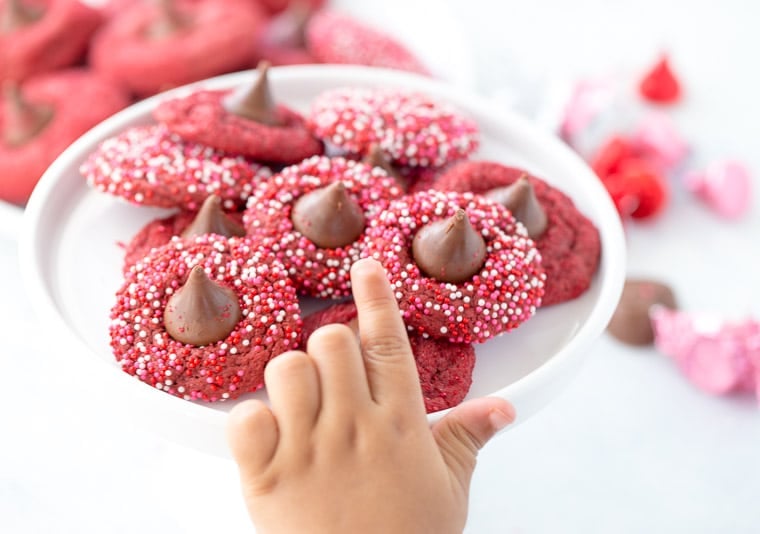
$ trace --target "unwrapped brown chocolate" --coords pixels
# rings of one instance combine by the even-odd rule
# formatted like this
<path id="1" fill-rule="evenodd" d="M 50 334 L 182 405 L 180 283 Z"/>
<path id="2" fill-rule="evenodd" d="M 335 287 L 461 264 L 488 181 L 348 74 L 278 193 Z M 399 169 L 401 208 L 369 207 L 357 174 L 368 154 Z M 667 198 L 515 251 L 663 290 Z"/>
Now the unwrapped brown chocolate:
<path id="1" fill-rule="evenodd" d="M 359 204 L 348 192 L 342 182 L 338 181 L 304 195 L 296 201 L 293 207 L 291 217 L 295 229 L 321 248 L 339 248 L 353 243 L 363 233 L 365 226 L 365 219 L 363 211 Z"/>
<path id="2" fill-rule="evenodd" d="M 225 339 L 238 323 L 242 316 L 237 296 L 234 290 L 220 285 L 208 277 L 202 267 L 196 266 L 191 271 L 184 285 L 168 299 L 164 312 L 164 322 L 167 333 L 175 340 L 195 346 L 203 346 Z"/>
<path id="3" fill-rule="evenodd" d="M 487 250 L 484 239 L 472 226 L 465 210 L 460 209 L 449 219 L 435 221 L 421 228 L 416 234 L 412 243 L 412 250 L 415 261 L 423 273 L 442 282 L 458 283 L 470 278 L 480 270 L 484 262 Z"/>
<path id="4" fill-rule="evenodd" d="M 272 96 L 268 80 L 268 72 L 270 65 L 267 61 L 261 61 L 257 67 L 258 75 L 255 81 L 251 84 L 244 85 L 226 97 L 224 101 L 224 107 L 229 112 L 252 121 L 272 126 L 281 126 L 282 123 L 277 113 L 277 108 Z"/>
<path id="5" fill-rule="evenodd" d="M 653 306 L 658 305 L 673 309 L 677 308 L 675 297 L 671 289 L 663 283 L 654 280 L 636 279 L 627 279 L 624 286 L 620 301 L 608 325 L 607 330 L 613 337 L 626 344 L 640 346 L 651 345 L 654 341 L 654 332 L 649 313 Z"/>
<path id="6" fill-rule="evenodd" d="M 24 97 L 18 85 L 7 80 L 4 85 L 4 122 L 2 134 L 4 143 L 13 147 L 22 145 L 34 138 L 44 129 L 53 118 L 54 112 L 50 105 L 29 103 Z"/>
<path id="7" fill-rule="evenodd" d="M 211 233 L 227 237 L 241 237 L 245 235 L 245 229 L 239 224 L 226 215 L 221 206 L 221 198 L 215 195 L 210 195 L 204 202 L 199 211 L 192 222 L 182 233 L 182 238 L 188 238 L 200 235 Z"/>
<path id="8" fill-rule="evenodd" d="M 512 184 L 508 186 L 491 190 L 486 193 L 486 197 L 506 207 L 518 221 L 526 227 L 528 234 L 532 239 L 536 239 L 542 235 L 548 226 L 548 217 L 536 197 L 535 192 L 527 176 L 523 176 Z"/>

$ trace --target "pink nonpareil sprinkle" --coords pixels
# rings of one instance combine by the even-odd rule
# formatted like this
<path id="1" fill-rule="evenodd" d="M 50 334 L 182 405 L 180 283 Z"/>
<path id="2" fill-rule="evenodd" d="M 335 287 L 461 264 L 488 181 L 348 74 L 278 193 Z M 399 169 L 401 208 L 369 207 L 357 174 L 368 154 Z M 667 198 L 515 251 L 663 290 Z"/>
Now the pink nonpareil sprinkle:
<path id="1" fill-rule="evenodd" d="M 710 164 L 704 171 L 692 172 L 686 175 L 684 180 L 687 188 L 720 216 L 730 219 L 737 219 L 746 213 L 750 206 L 752 194 L 751 179 L 749 171 L 745 165 L 735 161 L 723 161 Z"/>
<path id="2" fill-rule="evenodd" d="M 696 315 L 660 307 L 654 307 L 650 313 L 655 334 L 655 347 L 676 362 L 688 379 L 698 387 L 712 394 L 725 394 L 738 391 L 756 391 L 760 400 L 760 388 L 758 382 L 760 371 L 760 323 L 750 319 L 737 322 L 722 321 L 714 317 Z"/>

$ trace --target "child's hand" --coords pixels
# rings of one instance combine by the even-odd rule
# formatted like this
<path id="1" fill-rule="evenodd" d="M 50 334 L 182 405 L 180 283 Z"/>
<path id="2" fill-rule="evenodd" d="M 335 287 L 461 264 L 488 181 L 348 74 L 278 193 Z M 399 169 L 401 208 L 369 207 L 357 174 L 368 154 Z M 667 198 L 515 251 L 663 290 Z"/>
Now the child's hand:
<path id="1" fill-rule="evenodd" d="M 353 295 L 358 309 L 360 344 L 354 332 L 345 325 L 328 325 L 317 330 L 308 341 L 307 352 L 294 351 L 278 356 L 266 367 L 266 383 L 272 409 L 258 400 L 239 403 L 230 415 L 228 436 L 232 452 L 239 466 L 245 500 L 257 530 L 263 533 L 461 533 L 466 519 L 470 479 L 478 450 L 500 429 L 515 419 L 511 405 L 499 398 L 481 398 L 461 404 L 431 428 L 427 423 L 418 376 L 405 329 L 383 268 L 374 260 L 363 260 L 352 266 Z"/>

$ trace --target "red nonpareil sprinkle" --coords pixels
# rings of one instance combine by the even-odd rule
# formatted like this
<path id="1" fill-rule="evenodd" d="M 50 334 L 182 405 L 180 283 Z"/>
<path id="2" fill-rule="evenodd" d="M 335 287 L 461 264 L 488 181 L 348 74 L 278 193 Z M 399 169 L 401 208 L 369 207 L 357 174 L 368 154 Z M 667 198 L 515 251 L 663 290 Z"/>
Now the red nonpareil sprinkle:
<path id="1" fill-rule="evenodd" d="M 663 104 L 668 104 L 673 103 L 679 100 L 682 92 L 680 83 L 678 79 L 675 75 L 671 67 L 667 56 L 663 55 L 650 71 L 647 72 L 639 85 L 639 93 L 645 99 L 652 102 Z"/>
<path id="2" fill-rule="evenodd" d="M 342 247 L 334 248 L 321 248 L 294 228 L 291 218 L 292 209 L 297 200 L 310 192 L 340 181 L 362 209 L 367 226 L 386 207 L 389 201 L 401 197 L 403 193 L 396 180 L 380 168 L 345 159 L 314 156 L 297 165 L 289 166 L 255 190 L 244 215 L 244 224 L 251 239 L 265 240 L 275 255 L 286 267 L 298 290 L 303 294 L 324 298 L 339 298 L 351 295 L 350 266 L 362 256 L 365 246 L 362 233 L 356 241 Z"/>
<path id="3" fill-rule="evenodd" d="M 191 240 L 175 239 L 153 252 L 130 268 L 116 296 L 116 302 L 111 311 L 110 338 L 115 358 L 125 372 L 156 388 L 187 400 L 222 401 L 258 389 L 263 382 L 264 365 L 272 358 L 299 345 L 301 325 L 300 311 L 295 290 L 283 266 L 267 251 L 244 238 L 229 238 L 208 234 Z M 181 288 L 191 270 L 199 264 L 216 284 L 235 290 L 243 317 L 226 338 L 205 346 L 194 346 L 173 339 L 164 328 L 163 313 L 170 296 Z"/>
<path id="4" fill-rule="evenodd" d="M 313 102 L 307 125 L 318 137 L 352 154 L 366 155 L 373 145 L 377 145 L 388 160 L 395 165 L 414 167 L 441 167 L 451 162 L 465 158 L 477 149 L 479 142 L 478 128 L 475 122 L 465 117 L 456 110 L 423 94 L 409 91 L 385 89 L 341 88 L 322 93 Z"/>
<path id="5" fill-rule="evenodd" d="M 486 161 L 464 161 L 456 164 L 441 174 L 436 183 L 436 189 L 481 194 L 513 184 L 522 177 L 526 177 L 530 182 L 538 201 L 547 215 L 548 224 L 544 233 L 534 241 L 542 257 L 541 264 L 547 276 L 542 306 L 560 303 L 578 296 L 587 290 L 598 267 L 601 247 L 599 234 L 594 224 L 577 209 L 572 199 L 550 184 L 520 168 L 505 166 L 499 163 Z"/>
<path id="6" fill-rule="evenodd" d="M 442 338 L 454 343 L 479 343 L 515 328 L 532 316 L 541 304 L 546 278 L 541 262 L 541 256 L 522 225 L 518 225 L 506 208 L 471 193 L 440 192 L 431 190 L 410 195 L 395 201 L 372 222 L 367 232 L 367 255 L 381 262 L 384 266 L 408 330 L 426 337 Z M 460 209 L 464 209 L 473 227 L 484 239 L 486 246 L 486 258 L 478 273 L 462 283 L 442 282 L 424 275 L 413 259 L 410 246 L 418 230 L 430 222 L 452 217 Z"/>
<path id="7" fill-rule="evenodd" d="M 131 203 L 152 206 L 197 210 L 211 193 L 221 197 L 225 208 L 230 209 L 244 205 L 257 182 L 267 178 L 271 175 L 270 169 L 242 156 L 233 155 L 198 143 L 184 140 L 161 125 L 130 128 L 121 134 L 103 141 L 82 166 L 81 171 L 91 186 L 100 191 L 123 198 Z"/>

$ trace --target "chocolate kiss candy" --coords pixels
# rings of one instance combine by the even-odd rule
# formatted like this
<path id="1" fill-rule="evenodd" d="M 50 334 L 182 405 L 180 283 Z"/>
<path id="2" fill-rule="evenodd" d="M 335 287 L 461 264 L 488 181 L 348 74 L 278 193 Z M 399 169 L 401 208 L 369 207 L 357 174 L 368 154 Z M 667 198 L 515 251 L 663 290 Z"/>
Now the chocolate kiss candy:
<path id="1" fill-rule="evenodd" d="M 623 343 L 640 346 L 649 345 L 654 342 L 654 333 L 652 324 L 649 314 L 651 308 L 655 305 L 660 305 L 670 309 L 677 309 L 674 295 L 670 288 L 660 282 L 649 280 L 627 279 L 619 303 L 607 327 L 607 331 L 614 337 Z"/>
<path id="2" fill-rule="evenodd" d="M 3 11 L 0 14 L 0 34 L 6 33 L 10 33 L 15 30 L 31 24 L 41 18 L 43 14 L 41 10 L 35 10 L 25 5 L 23 1 L 19 0 L 5 0 Z"/>
<path id="3" fill-rule="evenodd" d="M 359 205 L 348 193 L 343 183 L 339 181 L 315 190 L 299 198 L 293 207 L 291 217 L 295 229 L 301 233 L 319 247 L 324 248 L 339 248 L 353 243 L 363 232 L 365 225 L 365 219 L 363 211 Z"/>
<path id="4" fill-rule="evenodd" d="M 240 237 L 245 235 L 245 229 L 227 216 L 221 208 L 221 198 L 215 195 L 210 195 L 204 202 L 192 223 L 182 232 L 182 238 L 188 238 L 211 233 L 227 237 Z"/>
<path id="5" fill-rule="evenodd" d="M 545 212 L 536 198 L 534 189 L 526 176 L 522 176 L 516 181 L 508 186 L 491 190 L 486 193 L 486 197 L 506 207 L 513 215 L 519 221 L 526 227 L 529 236 L 533 239 L 540 237 L 547 228 L 548 220 Z"/>
<path id="6" fill-rule="evenodd" d="M 398 179 L 399 175 L 395 168 L 391 164 L 385 154 L 377 143 L 373 143 L 370 147 L 369 150 L 362 160 L 363 163 L 373 167 L 379 167 L 386 171 L 389 175 Z"/>
<path id="7" fill-rule="evenodd" d="M 234 114 L 253 121 L 272 126 L 281 126 L 282 124 L 277 115 L 277 110 L 272 97 L 268 81 L 268 72 L 270 65 L 268 61 L 261 61 L 258 66 L 258 76 L 252 85 L 245 85 L 233 92 L 225 98 L 223 104 L 226 110 Z"/>
<path id="8" fill-rule="evenodd" d="M 392 165 L 380 147 L 377 143 L 372 143 L 369 150 L 362 160 L 362 163 L 374 167 L 378 167 L 384 170 L 390 176 L 394 178 L 399 186 L 405 191 L 408 189 L 408 185 L 405 180 Z"/>
<path id="9" fill-rule="evenodd" d="M 269 23 L 263 31 L 261 38 L 268 46 L 273 46 L 306 49 L 306 27 L 313 10 L 309 3 L 304 1 L 292 0 L 285 10 L 271 18 Z"/>
<path id="10" fill-rule="evenodd" d="M 185 284 L 168 300 L 164 313 L 164 322 L 167 333 L 175 340 L 195 346 L 204 346 L 226 338 L 242 317 L 237 296 L 233 290 L 222 286 L 209 279 L 202 267 L 197 266 L 192 269 Z"/>
<path id="11" fill-rule="evenodd" d="M 412 245 L 412 253 L 417 264 L 424 274 L 442 282 L 459 283 L 468 279 L 480 271 L 485 260 L 487 250 L 484 239 L 472 226 L 464 209 L 459 209 L 450 219 L 433 222 L 421 228 L 415 236 Z"/>
<path id="12" fill-rule="evenodd" d="M 32 105 L 24 99 L 17 85 L 7 81 L 4 87 L 5 99 L 5 106 L 3 140 L 8 146 L 19 146 L 24 144 L 35 137 L 39 132 L 43 130 L 53 117 L 53 108 L 45 105 Z"/>
<path id="13" fill-rule="evenodd" d="M 156 0 L 158 11 L 158 18 L 147 28 L 146 33 L 149 38 L 158 40 L 170 37 L 183 29 L 189 25 L 189 22 L 177 11 L 174 0 Z"/>

